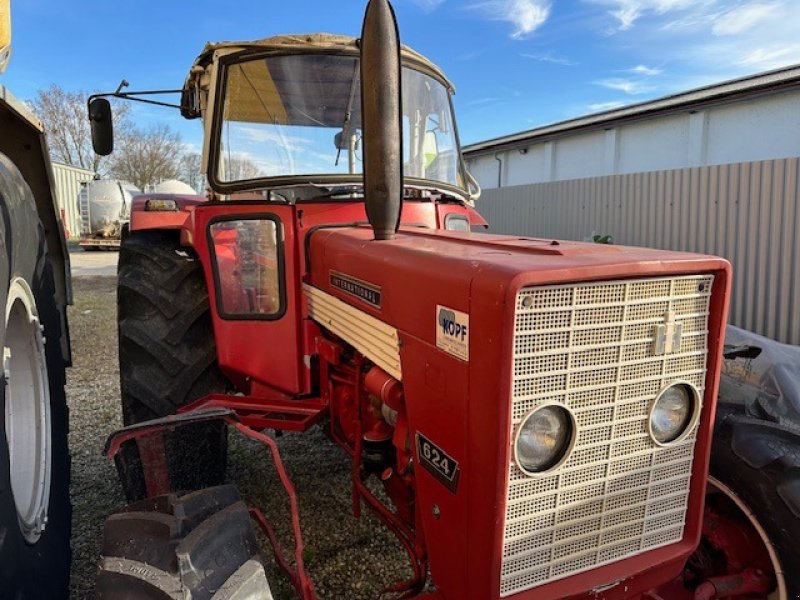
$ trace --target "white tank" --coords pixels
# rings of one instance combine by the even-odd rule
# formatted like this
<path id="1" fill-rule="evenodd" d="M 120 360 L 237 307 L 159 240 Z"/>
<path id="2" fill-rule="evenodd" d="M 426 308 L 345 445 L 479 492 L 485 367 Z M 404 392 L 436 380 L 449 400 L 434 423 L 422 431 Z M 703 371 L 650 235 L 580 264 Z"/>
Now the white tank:
<path id="1" fill-rule="evenodd" d="M 172 179 L 163 181 L 156 185 L 154 189 L 154 193 L 171 194 L 196 195 L 197 192 L 189 185 L 179 180 Z"/>
<path id="2" fill-rule="evenodd" d="M 138 188 L 129 182 L 114 180 L 93 180 L 86 183 L 79 192 L 78 205 L 81 223 L 81 237 L 114 237 L 119 235 L 122 225 L 129 221 L 131 204 L 133 197 L 141 192 Z"/>

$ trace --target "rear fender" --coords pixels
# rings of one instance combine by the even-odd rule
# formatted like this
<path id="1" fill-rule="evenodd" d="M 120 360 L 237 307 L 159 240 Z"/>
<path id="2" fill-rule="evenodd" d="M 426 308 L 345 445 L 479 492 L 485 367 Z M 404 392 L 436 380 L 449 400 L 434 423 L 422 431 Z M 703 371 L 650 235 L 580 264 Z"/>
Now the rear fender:
<path id="1" fill-rule="evenodd" d="M 186 230 L 189 226 L 191 219 L 191 215 L 195 207 L 208 201 L 204 196 L 196 195 L 156 194 L 143 194 L 135 197 L 132 202 L 129 230 L 130 232 L 147 230 L 166 229 Z M 178 210 L 147 210 L 148 202 L 153 200 L 170 200 L 175 202 Z"/>
<path id="2" fill-rule="evenodd" d="M 0 138 L 0 153 L 5 154 L 17 167 L 33 193 L 38 215 L 44 227 L 47 244 L 47 260 L 52 265 L 55 281 L 55 293 L 65 335 L 61 337 L 62 352 L 67 364 L 71 363 L 66 306 L 72 303 L 72 291 L 69 258 L 62 220 L 55 193 L 55 183 L 43 126 L 24 104 L 18 100 L 4 87 L 0 84 L 0 120 L 2 127 Z"/>

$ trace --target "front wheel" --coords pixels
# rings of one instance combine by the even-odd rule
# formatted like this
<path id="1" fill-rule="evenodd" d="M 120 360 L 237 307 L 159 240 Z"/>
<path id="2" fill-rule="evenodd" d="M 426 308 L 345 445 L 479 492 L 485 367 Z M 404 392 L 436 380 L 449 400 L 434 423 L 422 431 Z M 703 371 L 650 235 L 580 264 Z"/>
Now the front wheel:
<path id="1" fill-rule="evenodd" d="M 195 600 L 273 600 L 247 509 L 234 486 L 226 485 L 185 494 L 171 494 L 140 501 L 109 517 L 106 522 L 96 583 L 97 600 L 157 600 L 191 598 Z"/>
<path id="2" fill-rule="evenodd" d="M 703 542 L 700 551 L 706 548 L 718 564 L 717 573 L 727 574 L 746 573 L 748 577 L 763 577 L 765 593 L 761 597 L 777 600 L 800 599 L 800 572 L 794 567 L 797 563 L 797 546 L 800 534 L 800 469 L 791 463 L 800 455 L 791 454 L 800 450 L 800 435 L 786 424 L 775 426 L 766 421 L 746 415 L 722 403 L 718 412 L 713 445 Z M 759 452 L 759 447 L 772 453 Z"/>

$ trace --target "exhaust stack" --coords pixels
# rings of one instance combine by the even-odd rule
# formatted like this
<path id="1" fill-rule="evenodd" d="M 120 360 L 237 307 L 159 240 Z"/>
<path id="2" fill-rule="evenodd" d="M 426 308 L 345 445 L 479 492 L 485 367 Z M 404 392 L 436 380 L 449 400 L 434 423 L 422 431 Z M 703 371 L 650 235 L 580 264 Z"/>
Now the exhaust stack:
<path id="1" fill-rule="evenodd" d="M 399 226 L 403 198 L 401 69 L 399 32 L 394 12 L 388 0 L 369 0 L 364 20 L 360 43 L 361 59 L 361 86 L 365 196 L 366 212 L 376 240 L 392 240 Z"/>

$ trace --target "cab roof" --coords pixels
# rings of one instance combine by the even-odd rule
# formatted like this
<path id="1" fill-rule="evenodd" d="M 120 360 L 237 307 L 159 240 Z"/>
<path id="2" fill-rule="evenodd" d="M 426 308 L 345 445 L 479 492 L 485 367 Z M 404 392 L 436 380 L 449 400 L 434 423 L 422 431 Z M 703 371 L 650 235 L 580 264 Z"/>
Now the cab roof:
<path id="1" fill-rule="evenodd" d="M 354 55 L 359 55 L 359 39 L 351 36 L 325 33 L 314 33 L 312 34 L 292 34 L 275 36 L 253 41 L 230 41 L 207 43 L 193 65 L 187 83 L 191 81 L 191 74 L 197 72 L 197 67 L 204 69 L 211 61 L 215 53 L 229 54 L 241 51 L 260 51 L 280 53 L 324 53 Z M 427 72 L 443 82 L 451 92 L 455 92 L 455 87 L 446 77 L 443 71 L 427 58 L 407 46 L 401 45 L 401 60 L 404 65 L 411 66 Z"/>

